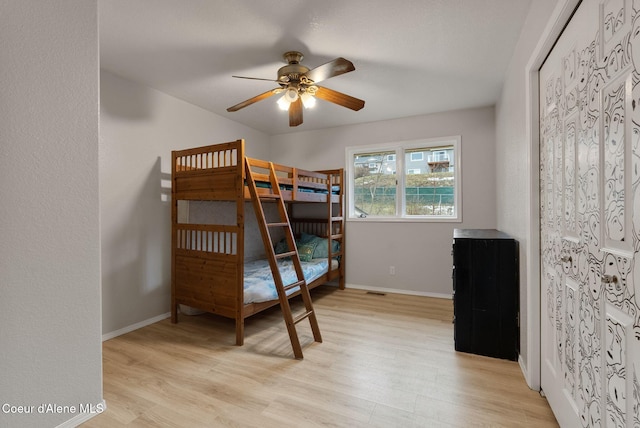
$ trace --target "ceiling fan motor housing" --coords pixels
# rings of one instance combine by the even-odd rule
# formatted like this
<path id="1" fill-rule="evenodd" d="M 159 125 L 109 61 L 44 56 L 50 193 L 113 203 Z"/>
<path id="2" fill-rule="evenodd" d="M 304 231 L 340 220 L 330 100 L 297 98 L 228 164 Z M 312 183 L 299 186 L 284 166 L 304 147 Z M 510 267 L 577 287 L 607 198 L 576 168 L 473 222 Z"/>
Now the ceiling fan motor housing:
<path id="1" fill-rule="evenodd" d="M 305 73 L 309 71 L 309 68 L 299 64 L 290 64 L 280 68 L 278 71 L 278 80 L 287 82 L 299 82 L 301 76 Z"/>
<path id="2" fill-rule="evenodd" d="M 309 68 L 300 64 L 300 62 L 304 57 L 300 52 L 294 51 L 290 51 L 283 54 L 283 59 L 289 63 L 278 70 L 278 80 L 290 84 L 286 86 L 293 84 L 298 87 L 300 83 L 307 84 L 302 76 L 310 70 Z"/>

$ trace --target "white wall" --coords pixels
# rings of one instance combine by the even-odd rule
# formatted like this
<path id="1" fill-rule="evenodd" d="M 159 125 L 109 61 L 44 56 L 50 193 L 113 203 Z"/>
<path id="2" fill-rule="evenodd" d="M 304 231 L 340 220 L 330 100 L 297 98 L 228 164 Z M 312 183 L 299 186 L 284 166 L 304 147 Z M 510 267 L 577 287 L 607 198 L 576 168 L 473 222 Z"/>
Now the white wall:
<path id="1" fill-rule="evenodd" d="M 494 228 L 496 224 L 495 165 L 495 117 L 493 107 L 479 108 L 320 130 L 279 135 L 271 138 L 271 155 L 274 161 L 307 169 L 321 169 L 345 167 L 345 147 L 457 135 L 461 135 L 462 165 L 462 223 L 379 223 L 348 222 L 346 227 L 347 239 L 347 263 L 346 280 L 348 284 L 373 288 L 450 297 L 452 292 L 452 272 L 451 245 L 454 228 Z M 389 265 L 395 266 L 396 273 L 393 277 L 389 273 Z"/>
<path id="2" fill-rule="evenodd" d="M 538 197 L 530 185 L 530 178 L 538 169 L 537 161 L 530 152 L 526 129 L 527 111 L 527 65 L 558 0 L 536 0 L 531 7 L 510 64 L 500 100 L 496 108 L 497 221 L 498 228 L 514 236 L 519 242 L 520 256 L 521 362 L 529 385 L 537 389 L 539 381 L 535 373 L 539 373 L 539 339 L 529 336 L 539 323 L 539 315 L 530 311 L 532 300 L 539 291 L 535 285 L 537 268 L 532 260 L 531 249 L 535 252 L 538 229 L 530 230 L 529 215 L 537 215 L 539 207 L 531 202 Z"/>
<path id="3" fill-rule="evenodd" d="M 102 371 L 100 331 L 100 246 L 98 183 L 99 95 L 97 0 L 67 0 L 53 2 L 0 0 L 0 231 L 0 378 L 0 427 L 52 427 L 68 422 L 74 424 L 90 417 L 79 413 L 79 404 L 102 405 Z M 54 404 L 71 407 L 61 413 L 38 413 L 39 404 Z M 14 414 L 4 405 L 33 407 L 34 414 Z"/>
<path id="4" fill-rule="evenodd" d="M 171 150 L 202 146 L 245 138 L 247 155 L 262 158 L 268 158 L 268 139 L 264 134 L 155 90 L 102 70 L 100 74 L 101 93 L 100 166 L 100 202 L 102 246 L 102 268 L 103 334 L 113 333 L 167 314 L 170 309 L 170 206 Z"/>

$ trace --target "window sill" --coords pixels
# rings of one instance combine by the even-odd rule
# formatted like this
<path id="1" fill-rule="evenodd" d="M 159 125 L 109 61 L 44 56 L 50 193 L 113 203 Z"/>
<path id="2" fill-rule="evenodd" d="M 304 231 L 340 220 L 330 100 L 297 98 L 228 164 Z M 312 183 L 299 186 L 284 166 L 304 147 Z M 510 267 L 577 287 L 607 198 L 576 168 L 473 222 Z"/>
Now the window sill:
<path id="1" fill-rule="evenodd" d="M 395 223 L 393 222 L 402 223 L 462 223 L 462 217 L 427 217 L 413 216 L 411 217 L 366 217 L 362 218 L 358 217 L 347 217 L 346 222 L 381 223 Z"/>

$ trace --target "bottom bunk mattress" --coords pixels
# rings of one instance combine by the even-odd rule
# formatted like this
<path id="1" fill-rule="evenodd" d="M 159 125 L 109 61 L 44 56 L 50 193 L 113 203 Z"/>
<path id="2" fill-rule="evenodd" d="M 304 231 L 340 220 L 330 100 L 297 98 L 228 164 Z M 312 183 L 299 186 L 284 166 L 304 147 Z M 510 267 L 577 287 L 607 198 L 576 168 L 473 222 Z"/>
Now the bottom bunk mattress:
<path id="1" fill-rule="evenodd" d="M 268 260 L 263 259 L 247 262 L 244 264 L 244 304 L 257 303 L 279 299 Z M 310 283 L 328 272 L 329 263 L 327 258 L 319 258 L 308 261 L 301 261 L 301 264 L 306 282 Z M 278 261 L 279 269 L 284 285 L 292 284 L 297 281 L 297 276 L 291 259 L 283 259 Z M 338 265 L 338 260 L 332 260 L 331 265 L 331 269 L 336 269 Z M 300 287 L 295 287 L 287 291 L 288 295 L 298 291 Z"/>

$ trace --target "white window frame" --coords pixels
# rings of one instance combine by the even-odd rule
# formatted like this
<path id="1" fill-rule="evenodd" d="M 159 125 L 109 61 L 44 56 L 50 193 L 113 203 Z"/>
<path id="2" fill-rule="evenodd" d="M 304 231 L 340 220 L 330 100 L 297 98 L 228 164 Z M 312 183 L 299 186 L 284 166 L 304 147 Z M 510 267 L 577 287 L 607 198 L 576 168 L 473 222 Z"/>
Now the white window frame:
<path id="1" fill-rule="evenodd" d="M 346 148 L 345 153 L 346 176 L 347 180 L 347 221 L 362 222 L 462 222 L 462 191 L 461 135 L 438 138 L 432 138 L 371 145 L 351 146 Z M 414 149 L 423 148 L 427 149 L 432 148 L 453 146 L 454 170 L 454 213 L 450 216 L 423 215 L 405 215 L 406 201 L 404 192 L 405 186 L 405 152 Z M 383 152 L 385 151 L 395 151 L 396 161 L 396 172 L 401 171 L 397 174 L 396 194 L 402 196 L 396 199 L 396 216 L 371 216 L 361 217 L 355 214 L 354 197 L 354 156 L 374 152 Z"/>

